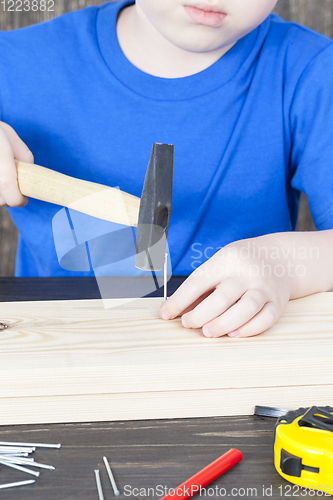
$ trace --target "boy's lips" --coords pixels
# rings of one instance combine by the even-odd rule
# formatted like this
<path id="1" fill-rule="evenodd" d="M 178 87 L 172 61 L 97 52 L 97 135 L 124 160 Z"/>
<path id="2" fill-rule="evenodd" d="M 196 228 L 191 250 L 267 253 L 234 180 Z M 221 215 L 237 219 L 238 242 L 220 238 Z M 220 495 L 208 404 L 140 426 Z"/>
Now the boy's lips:
<path id="1" fill-rule="evenodd" d="M 212 10 L 208 10 L 192 6 L 184 5 L 185 10 L 192 21 L 193 21 L 197 24 L 199 24 L 211 27 L 216 27 L 221 25 L 226 16 L 226 14 L 222 12 Z M 206 8 L 209 9 L 209 7 Z"/>

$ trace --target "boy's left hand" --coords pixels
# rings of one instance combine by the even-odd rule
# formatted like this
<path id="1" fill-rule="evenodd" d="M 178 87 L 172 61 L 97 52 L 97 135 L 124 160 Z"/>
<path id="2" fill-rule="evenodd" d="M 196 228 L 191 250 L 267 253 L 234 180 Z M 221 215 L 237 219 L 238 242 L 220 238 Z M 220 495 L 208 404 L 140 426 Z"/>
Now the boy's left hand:
<path id="1" fill-rule="evenodd" d="M 210 259 L 195 270 L 167 301 L 162 304 L 160 312 L 163 319 L 171 319 L 182 315 L 182 325 L 187 328 L 202 328 L 205 337 L 217 337 L 225 335 L 232 337 L 247 337 L 256 335 L 268 329 L 278 320 L 291 296 L 293 281 L 299 282 L 300 278 L 297 274 L 297 263 L 291 259 L 287 250 L 274 235 L 268 235 L 257 238 L 238 241 L 230 244 L 219 251 Z"/>

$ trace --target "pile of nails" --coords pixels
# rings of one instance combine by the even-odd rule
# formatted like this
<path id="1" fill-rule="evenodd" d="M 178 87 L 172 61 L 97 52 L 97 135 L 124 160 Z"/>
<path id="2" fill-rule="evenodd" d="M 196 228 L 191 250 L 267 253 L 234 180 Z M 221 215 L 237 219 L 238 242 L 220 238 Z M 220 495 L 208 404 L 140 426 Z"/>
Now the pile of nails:
<path id="1" fill-rule="evenodd" d="M 34 458 L 29 456 L 31 454 L 38 448 L 61 448 L 60 444 L 29 443 L 4 442 L 0 442 L 0 464 L 37 477 L 41 473 L 30 468 L 31 467 L 43 469 L 54 470 L 53 466 L 35 462 Z M 0 489 L 2 489 L 31 484 L 35 483 L 35 479 L 21 481 L 4 484 L 0 484 Z"/>

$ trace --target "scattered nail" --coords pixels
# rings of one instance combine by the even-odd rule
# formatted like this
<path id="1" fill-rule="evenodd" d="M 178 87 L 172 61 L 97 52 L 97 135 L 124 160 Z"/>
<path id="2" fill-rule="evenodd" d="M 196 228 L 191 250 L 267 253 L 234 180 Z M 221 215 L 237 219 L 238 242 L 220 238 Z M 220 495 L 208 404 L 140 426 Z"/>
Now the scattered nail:
<path id="1" fill-rule="evenodd" d="M 15 457 L 11 457 L 3 458 L 2 456 L 2 460 L 19 465 L 30 465 L 34 467 L 46 469 L 51 470 L 55 470 L 55 467 L 54 467 L 50 465 L 43 464 L 36 462 L 32 459 L 19 458 Z"/>
<path id="2" fill-rule="evenodd" d="M 203 330 L 203 334 L 207 337 L 214 337 L 214 333 L 212 329 L 207 327 L 204 327 Z"/>
<path id="3" fill-rule="evenodd" d="M 3 446 L 0 445 L 0 454 L 7 453 L 7 452 L 12 453 L 10 452 L 16 453 L 25 452 L 32 453 L 37 448 L 33 447 L 31 448 L 21 447 Z"/>
<path id="4" fill-rule="evenodd" d="M 104 497 L 101 482 L 100 475 L 100 471 L 98 470 L 94 470 L 96 482 L 97 490 L 98 490 L 99 500 L 104 500 Z"/>
<path id="5" fill-rule="evenodd" d="M 10 488 L 13 487 L 22 486 L 35 483 L 35 480 L 26 480 L 28 481 L 23 481 L 10 483 L 2 484 L 0 485 L 0 489 Z"/>
<path id="6" fill-rule="evenodd" d="M 227 335 L 230 337 L 235 338 L 233 337 L 237 337 L 239 336 L 239 332 L 240 331 L 236 330 L 231 332 Z"/>
<path id="7" fill-rule="evenodd" d="M 11 468 L 17 469 L 17 470 L 31 474 L 37 477 L 38 477 L 40 473 L 25 467 L 20 466 L 2 459 L 0 461 L 1 464 Z"/>
<path id="8" fill-rule="evenodd" d="M 0 446 L 9 446 L 17 448 L 20 447 L 27 447 L 31 448 L 34 447 L 33 452 L 35 449 L 35 447 L 54 448 L 60 448 L 61 446 L 61 444 L 55 444 L 35 443 L 24 443 L 8 442 L 4 442 L 0 441 Z"/>
<path id="9" fill-rule="evenodd" d="M 118 489 L 112 472 L 110 466 L 106 457 L 104 455 L 103 459 L 108 475 L 114 492 L 115 497 L 120 495 L 120 493 Z"/>
<path id="10" fill-rule="evenodd" d="M 167 320 L 169 320 L 171 317 L 170 313 L 166 310 L 164 310 L 161 314 L 162 319 Z"/>

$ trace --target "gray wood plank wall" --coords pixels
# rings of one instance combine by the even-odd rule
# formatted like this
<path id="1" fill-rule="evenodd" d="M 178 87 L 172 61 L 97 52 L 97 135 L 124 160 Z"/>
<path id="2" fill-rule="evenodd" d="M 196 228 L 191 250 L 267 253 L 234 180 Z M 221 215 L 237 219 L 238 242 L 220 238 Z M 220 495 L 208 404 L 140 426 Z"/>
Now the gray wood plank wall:
<path id="1" fill-rule="evenodd" d="M 333 39 L 333 0 L 279 0 L 275 12 L 286 20 L 296 22 L 302 24 L 327 36 Z M 89 5 L 97 5 L 103 2 L 96 0 L 55 0 L 54 8 L 54 12 L 12 12 L 3 10 L 3 4 L 0 3 L 0 30 L 6 30 L 15 29 L 44 21 L 60 15 L 65 12 L 77 10 Z M 14 276 L 15 254 L 17 235 L 16 229 L 8 215 L 6 209 L 0 207 L 0 276 Z M 302 200 L 300 213 L 297 230 L 313 230 L 314 226 L 308 209 L 305 197 Z"/>

